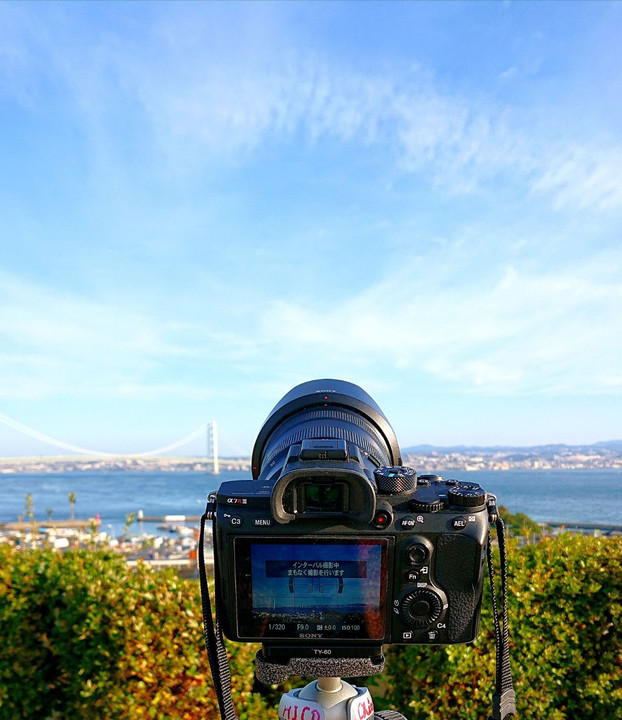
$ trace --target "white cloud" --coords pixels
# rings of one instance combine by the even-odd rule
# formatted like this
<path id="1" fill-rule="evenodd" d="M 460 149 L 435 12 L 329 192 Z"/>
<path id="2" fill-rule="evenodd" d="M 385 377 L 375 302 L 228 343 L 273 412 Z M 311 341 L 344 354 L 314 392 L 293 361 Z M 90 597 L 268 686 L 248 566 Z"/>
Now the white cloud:
<path id="1" fill-rule="evenodd" d="M 200 309 L 182 322 L 170 320 L 157 305 L 138 311 L 122 296 L 114 303 L 103 303 L 68 292 L 60 294 L 4 274 L 0 283 L 1 397 L 113 397 L 139 400 L 163 396 L 200 400 L 235 392 L 235 388 L 214 386 L 214 377 L 237 376 L 236 384 L 286 385 L 316 376 L 363 377 L 371 388 L 379 369 L 390 367 L 441 379 L 462 392 L 514 394 L 535 392 L 556 394 L 621 392 L 622 382 L 619 359 L 622 355 L 622 253 L 618 250 L 595 252 L 591 258 L 535 271 L 524 264 L 528 251 L 513 265 L 508 258 L 474 275 L 473 268 L 486 252 L 485 244 L 458 242 L 435 253 L 396 256 L 383 277 L 334 304 L 317 302 L 310 306 L 278 298 L 247 307 L 245 328 L 235 325 L 226 330 L 227 316 L 216 327 L 205 323 Z"/>
<path id="2" fill-rule="evenodd" d="M 498 261 L 490 257 L 491 248 L 479 243 L 462 256 L 457 245 L 445 248 L 446 263 L 424 250 L 419 261 L 397 255 L 391 274 L 330 307 L 273 299 L 266 311 L 265 295 L 246 309 L 233 292 L 219 294 L 219 310 L 235 303 L 247 329 L 260 317 L 259 332 L 226 328 L 226 320 L 211 324 L 194 311 L 183 326 L 160 314 L 161 307 L 95 299 L 74 293 L 61 294 L 5 276 L 2 280 L 0 336 L 6 349 L 0 393 L 32 397 L 96 391 L 132 397 L 201 393 L 201 384 L 188 370 L 206 362 L 236 363 L 241 372 L 280 368 L 281 377 L 322 368 L 322 374 L 364 374 L 382 363 L 418 370 L 480 392 L 566 391 L 602 392 L 620 388 L 619 358 L 622 352 L 620 281 L 613 272 L 622 266 L 620 254 L 595 254 L 591 261 L 546 268 L 527 268 L 528 244 L 521 251 L 522 264 L 506 253 Z M 521 113 L 484 95 L 445 90 L 424 70 L 388 65 L 375 73 L 362 73 L 329 56 L 265 46 L 248 52 L 241 44 L 228 48 L 206 41 L 204 26 L 191 35 L 147 26 L 138 40 L 100 35 L 95 47 L 76 40 L 70 21 L 56 33 L 30 29 L 27 43 L 11 42 L 8 62 L 14 90 L 36 74 L 35 59 L 40 58 L 39 74 L 73 95 L 56 102 L 84 132 L 96 139 L 101 162 L 108 163 L 116 193 L 123 195 L 117 169 L 130 166 L 123 153 L 136 141 L 136 154 L 147 143 L 147 154 L 163 175 L 162 155 L 183 172 L 208 167 L 217 178 L 224 162 L 243 162 L 255 151 L 304 144 L 309 151 L 333 139 L 376 162 L 387 181 L 413 176 L 452 195 L 511 188 L 522 202 L 544 197 L 561 214 L 581 210 L 612 214 L 622 209 L 622 146 L 559 124 L 557 135 L 536 120 L 537 107 L 527 124 Z M 185 369 L 178 383 L 165 380 L 158 373 L 163 366 Z M 26 93 L 28 104 L 44 103 L 35 91 Z M 485 278 L 472 273 L 479 267 L 489 268 Z M 590 240 L 582 239 L 585 258 Z"/>
<path id="3" fill-rule="evenodd" d="M 208 365 L 247 362 L 257 352 L 254 340 L 209 325 L 204 318 L 194 318 L 182 323 L 163 316 L 161 306 L 152 306 L 147 309 L 133 309 L 130 298 L 120 297 L 114 302 L 104 302 L 70 291 L 59 292 L 38 284 L 21 280 L 6 273 L 0 273 L 0 365 L 0 397 L 29 398 L 63 396 L 82 397 L 150 397 L 173 396 L 200 399 L 207 396 L 206 385 L 197 374 Z"/>
<path id="4" fill-rule="evenodd" d="M 622 208 L 622 186 L 618 177 L 622 147 L 609 139 L 583 138 L 570 126 L 553 134 L 532 115 L 527 126 L 521 110 L 511 110 L 484 96 L 452 93 L 440 90 L 427 72 L 404 72 L 397 66 L 378 74 L 364 74 L 324 60 L 290 51 L 285 57 L 267 55 L 264 62 L 254 66 L 243 57 L 220 61 L 205 50 L 193 57 L 192 70 L 181 75 L 162 68 L 170 59 L 166 55 L 153 65 L 152 58 L 119 56 L 117 47 L 112 61 L 130 94 L 141 102 L 147 119 L 170 158 L 181 152 L 184 160 L 208 163 L 213 156 L 242 156 L 264 142 L 319 142 L 330 138 L 390 153 L 396 169 L 408 174 L 422 172 L 451 193 L 467 193 L 498 183 L 500 176 L 523 186 L 524 194 L 531 192 L 550 197 L 554 205 L 598 210 Z"/>
<path id="5" fill-rule="evenodd" d="M 26 12 L 4 12 L 15 24 L 4 62 L 14 90 L 32 85 L 37 72 L 74 95 L 70 100 L 81 115 L 102 163 L 117 146 L 113 135 L 119 132 L 119 118 L 132 114 L 132 127 L 123 126 L 123 133 L 139 131 L 139 145 L 150 135 L 156 138 L 159 163 L 166 157 L 169 173 L 213 167 L 215 163 L 242 161 L 263 143 L 318 143 L 331 139 L 374 150 L 392 160 L 394 173 L 421 173 L 450 193 L 472 193 L 483 187 L 494 189 L 501 180 L 546 198 L 555 206 L 601 211 L 622 209 L 622 193 L 619 170 L 622 160 L 622 147 L 617 139 L 601 137 L 570 122 L 564 107 L 556 123 L 554 107 L 546 107 L 546 117 L 538 121 L 538 107 L 533 107 L 527 120 L 522 107 L 510 108 L 480 90 L 448 91 L 425 69 L 391 63 L 373 73 L 361 73 L 323 51 L 303 52 L 287 41 L 289 27 L 281 20 L 271 27 L 269 18 L 248 37 L 225 30 L 202 13 L 165 13 L 162 20 L 146 12 L 139 41 L 120 30 L 78 39 L 82 29 L 68 16 L 54 16 L 54 33 Z"/>
<path id="6" fill-rule="evenodd" d="M 547 165 L 541 168 L 535 179 L 533 186 L 534 190 L 552 195 L 557 208 L 571 208 L 605 210 L 618 209 L 622 207 L 622 147 L 617 145 L 589 147 L 573 143 L 568 147 L 557 146 L 551 153 Z"/>
<path id="7" fill-rule="evenodd" d="M 346 367 L 382 365 L 420 371 L 456 384 L 461 390 L 513 395 L 526 392 L 577 393 L 601 393 L 620 389 L 622 346 L 622 281 L 616 271 L 622 266 L 622 254 L 612 253 L 595 257 L 579 266 L 543 271 L 535 275 L 509 267 L 492 282 L 463 282 L 460 267 L 454 269 L 456 283 L 440 284 L 433 278 L 418 286 L 407 280 L 419 272 L 418 264 L 405 263 L 404 269 L 331 309 L 320 311 L 277 301 L 263 320 L 264 341 L 278 348 L 282 363 L 311 367 L 329 358 L 332 363 Z"/>

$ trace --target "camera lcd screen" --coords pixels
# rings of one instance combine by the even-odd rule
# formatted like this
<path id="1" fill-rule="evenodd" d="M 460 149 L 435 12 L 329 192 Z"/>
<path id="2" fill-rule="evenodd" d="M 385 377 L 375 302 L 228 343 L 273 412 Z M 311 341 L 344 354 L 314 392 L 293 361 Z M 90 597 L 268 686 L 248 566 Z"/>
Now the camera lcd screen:
<path id="1" fill-rule="evenodd" d="M 389 539 L 383 538 L 357 539 L 331 538 L 312 539 L 248 538 L 235 538 L 238 632 L 240 637 L 268 639 L 333 639 L 382 640 L 385 635 L 386 595 Z"/>

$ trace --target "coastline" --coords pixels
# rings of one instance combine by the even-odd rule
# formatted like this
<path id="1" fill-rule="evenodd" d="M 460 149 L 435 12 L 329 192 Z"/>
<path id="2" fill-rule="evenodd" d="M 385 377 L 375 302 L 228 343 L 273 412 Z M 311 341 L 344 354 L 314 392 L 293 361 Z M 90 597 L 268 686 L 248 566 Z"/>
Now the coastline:
<path id="1" fill-rule="evenodd" d="M 181 457 L 171 458 L 154 457 L 102 456 L 57 456 L 31 457 L 0 458 L 0 474 L 33 474 L 83 472 L 197 472 L 213 473 L 213 460 L 195 457 L 185 458 Z M 219 458 L 218 462 L 222 470 L 229 471 L 250 472 L 250 458 Z"/>
<path id="2" fill-rule="evenodd" d="M 622 470 L 622 453 L 600 448 L 563 446 L 565 447 L 544 453 L 535 448 L 464 449 L 463 451 L 436 449 L 424 453 L 405 450 L 403 454 L 403 463 L 426 472 L 443 472 L 451 470 L 458 470 L 467 472 L 521 470 Z M 121 456 L 58 456 L 0 457 L 0 475 L 15 474 L 89 472 L 196 472 L 213 473 L 213 460 L 202 457 L 137 457 Z M 222 470 L 250 473 L 250 457 L 219 458 L 218 462 Z"/>

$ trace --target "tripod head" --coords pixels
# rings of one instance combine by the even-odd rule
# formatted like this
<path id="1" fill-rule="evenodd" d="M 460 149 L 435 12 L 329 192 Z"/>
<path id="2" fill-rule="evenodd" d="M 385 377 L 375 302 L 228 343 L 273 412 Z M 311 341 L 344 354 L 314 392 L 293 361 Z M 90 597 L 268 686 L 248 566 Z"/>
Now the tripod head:
<path id="1" fill-rule="evenodd" d="M 278 716 L 279 720 L 407 720 L 404 716 L 395 711 L 382 711 L 375 714 L 372 698 L 367 688 L 353 686 L 337 677 L 325 677 L 311 682 L 303 688 L 291 691 L 283 695 L 280 702 Z"/>

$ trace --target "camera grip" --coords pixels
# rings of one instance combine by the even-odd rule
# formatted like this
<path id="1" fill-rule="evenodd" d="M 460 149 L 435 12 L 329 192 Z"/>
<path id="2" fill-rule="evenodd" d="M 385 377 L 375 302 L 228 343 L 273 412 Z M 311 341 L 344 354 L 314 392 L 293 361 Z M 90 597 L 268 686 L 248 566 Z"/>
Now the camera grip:
<path id="1" fill-rule="evenodd" d="M 474 639 L 477 629 L 477 619 L 483 586 L 482 563 L 482 548 L 475 539 L 466 535 L 452 534 L 442 534 L 437 538 L 435 558 L 435 579 L 447 595 L 449 606 L 447 628 L 449 642 L 468 642 Z"/>

